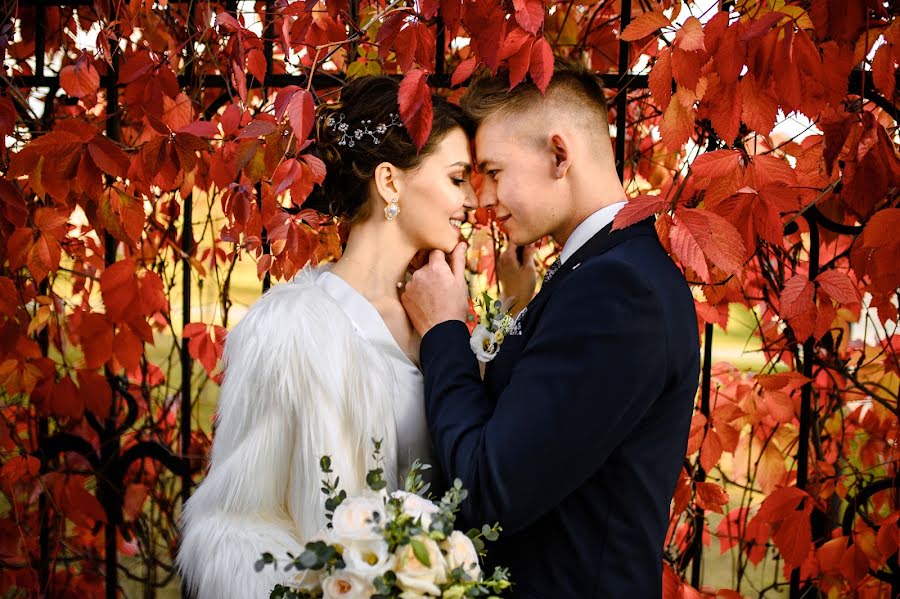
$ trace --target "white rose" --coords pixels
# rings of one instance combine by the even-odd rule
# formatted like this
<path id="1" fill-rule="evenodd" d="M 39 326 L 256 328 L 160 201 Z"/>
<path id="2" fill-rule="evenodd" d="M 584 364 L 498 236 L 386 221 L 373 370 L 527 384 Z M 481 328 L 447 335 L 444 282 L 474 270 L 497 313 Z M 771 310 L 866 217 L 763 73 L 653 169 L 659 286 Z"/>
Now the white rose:
<path id="1" fill-rule="evenodd" d="M 499 345 L 494 333 L 490 331 L 484 325 L 480 324 L 475 327 L 470 338 L 470 348 L 480 362 L 490 362 L 495 356 L 499 350 Z"/>
<path id="2" fill-rule="evenodd" d="M 423 528 L 427 531 L 432 521 L 432 515 L 438 512 L 439 508 L 431 501 L 421 496 L 416 494 L 398 490 L 392 493 L 392 497 L 402 500 L 402 510 L 411 516 L 415 519 L 420 519 Z"/>
<path id="3" fill-rule="evenodd" d="M 480 580 L 481 576 L 481 570 L 479 566 L 479 560 L 477 552 L 470 538 L 461 532 L 455 530 L 450 535 L 442 544 L 442 548 L 447 553 L 446 558 L 448 569 L 451 570 L 461 567 L 472 580 Z"/>
<path id="4" fill-rule="evenodd" d="M 371 541 L 354 541 L 345 547 L 342 556 L 348 570 L 359 574 L 368 580 L 372 580 L 390 570 L 394 567 L 396 559 L 389 551 L 387 543 L 381 539 Z"/>
<path id="5" fill-rule="evenodd" d="M 370 582 L 358 574 L 344 570 L 338 570 L 332 575 L 325 579 L 322 584 L 323 595 L 323 599 L 367 599 L 377 592 Z"/>
<path id="6" fill-rule="evenodd" d="M 379 497 L 374 495 L 366 495 L 357 497 L 348 497 L 335 509 L 332 521 L 332 531 L 333 541 L 343 545 L 353 541 L 365 541 L 381 539 L 381 535 L 373 529 L 377 523 L 383 523 L 385 516 L 383 500 Z"/>
<path id="7" fill-rule="evenodd" d="M 400 547 L 397 552 L 397 562 L 394 570 L 397 577 L 397 582 L 401 590 L 410 593 L 418 593 L 424 596 L 440 597 L 441 592 L 437 585 L 446 582 L 446 564 L 443 556 L 436 542 L 423 534 L 412 539 L 421 543 L 424 547 L 428 556 L 429 565 L 422 564 L 416 557 L 411 543 Z M 404 597 L 417 597 L 411 594 Z"/>

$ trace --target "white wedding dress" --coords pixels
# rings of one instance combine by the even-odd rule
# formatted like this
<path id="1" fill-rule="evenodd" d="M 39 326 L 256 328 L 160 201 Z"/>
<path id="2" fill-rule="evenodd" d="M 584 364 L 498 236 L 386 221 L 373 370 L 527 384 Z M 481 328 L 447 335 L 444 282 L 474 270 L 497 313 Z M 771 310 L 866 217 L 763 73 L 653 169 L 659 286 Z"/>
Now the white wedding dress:
<path id="1" fill-rule="evenodd" d="M 326 523 L 319 460 L 325 453 L 331 457 L 334 475 L 349 495 L 365 488 L 365 474 L 372 464 L 373 439 L 382 439 L 385 476 L 390 488 L 396 488 L 416 458 L 430 463 L 430 448 L 423 402 L 423 375 L 398 346 L 376 308 L 327 267 L 306 267 L 291 282 L 274 286 L 255 304 L 227 336 L 224 354 L 224 379 L 221 387 L 209 471 L 184 507 L 177 564 L 187 585 L 200 599 L 254 599 L 267 596 L 276 584 L 288 582 L 292 576 L 283 572 L 285 553 L 300 553 L 304 541 L 319 532 Z M 253 567 L 264 551 L 281 558 L 277 572 L 271 565 L 257 573 Z"/>

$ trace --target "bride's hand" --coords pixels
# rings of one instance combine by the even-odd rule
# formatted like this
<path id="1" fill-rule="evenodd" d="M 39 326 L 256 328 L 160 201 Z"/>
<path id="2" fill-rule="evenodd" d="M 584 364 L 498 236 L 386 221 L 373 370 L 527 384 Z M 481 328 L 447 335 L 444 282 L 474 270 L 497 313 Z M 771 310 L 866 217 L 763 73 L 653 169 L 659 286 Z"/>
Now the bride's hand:
<path id="1" fill-rule="evenodd" d="M 537 281 L 537 273 L 534 261 L 535 245 L 529 245 L 522 247 L 522 256 L 520 261 L 517 250 L 521 247 L 509 242 L 508 246 L 500 256 L 497 265 L 497 275 L 500 283 L 503 301 L 516 299 L 510 308 L 510 314 L 514 316 L 524 308 L 530 301 L 534 294 Z"/>

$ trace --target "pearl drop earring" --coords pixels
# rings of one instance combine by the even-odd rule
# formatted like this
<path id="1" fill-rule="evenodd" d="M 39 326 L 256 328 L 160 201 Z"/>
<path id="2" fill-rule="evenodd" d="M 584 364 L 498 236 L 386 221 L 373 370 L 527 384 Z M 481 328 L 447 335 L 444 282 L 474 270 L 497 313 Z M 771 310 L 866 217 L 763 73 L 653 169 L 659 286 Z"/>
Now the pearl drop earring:
<path id="1" fill-rule="evenodd" d="M 388 221 L 393 221 L 395 217 L 399 214 L 400 210 L 398 199 L 394 198 L 385 206 L 384 211 L 385 216 Z"/>

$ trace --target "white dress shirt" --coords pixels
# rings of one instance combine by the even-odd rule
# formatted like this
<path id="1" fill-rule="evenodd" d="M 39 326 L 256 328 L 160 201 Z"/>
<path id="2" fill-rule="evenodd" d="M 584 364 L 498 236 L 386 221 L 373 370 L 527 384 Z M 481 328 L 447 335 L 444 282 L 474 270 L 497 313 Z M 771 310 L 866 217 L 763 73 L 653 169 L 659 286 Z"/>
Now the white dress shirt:
<path id="1" fill-rule="evenodd" d="M 621 201 L 604 207 L 590 215 L 576 227 L 565 243 L 560 256 L 560 264 L 563 264 L 572 255 L 603 228 L 613 221 L 617 213 L 626 205 L 627 201 Z"/>

